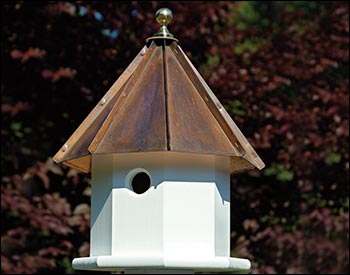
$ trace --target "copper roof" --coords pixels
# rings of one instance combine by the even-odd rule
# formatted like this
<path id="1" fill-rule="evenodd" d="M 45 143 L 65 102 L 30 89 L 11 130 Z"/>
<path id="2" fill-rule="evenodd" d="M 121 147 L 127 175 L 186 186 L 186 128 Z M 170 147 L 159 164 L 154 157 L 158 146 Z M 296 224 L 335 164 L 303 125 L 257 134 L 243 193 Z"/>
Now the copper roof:
<path id="1" fill-rule="evenodd" d="M 236 173 L 255 168 L 262 169 L 264 164 L 211 90 L 179 46 L 176 39 L 171 37 L 159 36 L 150 38 L 148 43 L 141 51 L 73 134 L 53 158 L 57 163 L 61 163 L 86 173 L 91 172 L 91 154 L 112 154 L 138 152 L 168 151 L 231 156 L 231 173 Z"/>

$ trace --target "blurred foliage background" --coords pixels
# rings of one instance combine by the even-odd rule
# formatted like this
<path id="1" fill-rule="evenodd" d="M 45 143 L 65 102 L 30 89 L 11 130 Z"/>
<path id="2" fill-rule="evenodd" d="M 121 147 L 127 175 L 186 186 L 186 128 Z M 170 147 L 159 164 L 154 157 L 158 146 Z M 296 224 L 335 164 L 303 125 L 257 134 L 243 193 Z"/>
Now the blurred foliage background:
<path id="1" fill-rule="evenodd" d="M 191 2 L 187 1 L 43 2 L 1 2 L 2 11 L 1 70 L 2 74 L 1 95 L 1 171 L 1 216 L 1 273 L 35 274 L 82 273 L 71 269 L 71 258 L 89 255 L 90 178 L 71 169 L 53 164 L 51 158 L 97 103 L 145 43 L 145 39 L 159 30 L 153 15 L 158 7 L 166 6 L 173 10 L 174 18 L 168 29 L 180 40 L 180 44 L 267 165 L 264 170 L 232 177 L 232 255 L 249 258 L 252 262 L 251 273 L 261 274 L 288 273 L 322 274 L 349 273 L 349 3 L 345 1 L 259 1 Z"/>

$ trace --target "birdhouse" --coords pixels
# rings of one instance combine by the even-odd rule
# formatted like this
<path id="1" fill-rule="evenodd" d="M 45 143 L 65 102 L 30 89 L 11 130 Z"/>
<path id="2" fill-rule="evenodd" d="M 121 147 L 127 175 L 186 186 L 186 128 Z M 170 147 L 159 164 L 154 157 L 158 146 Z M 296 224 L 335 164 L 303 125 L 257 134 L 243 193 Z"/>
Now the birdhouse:
<path id="1" fill-rule="evenodd" d="M 162 28 L 153 36 L 147 39 L 146 44 L 135 58 L 78 128 L 54 157 L 55 161 L 92 175 L 90 257 L 77 258 L 73 260 L 73 268 L 85 270 L 125 271 L 130 274 L 157 273 L 189 274 L 198 271 L 216 271 L 249 270 L 250 260 L 230 257 L 230 174 L 240 173 L 255 168 L 262 169 L 264 164 L 180 47 L 178 41 L 166 28 L 172 17 L 170 9 L 160 9 L 155 16 Z"/>

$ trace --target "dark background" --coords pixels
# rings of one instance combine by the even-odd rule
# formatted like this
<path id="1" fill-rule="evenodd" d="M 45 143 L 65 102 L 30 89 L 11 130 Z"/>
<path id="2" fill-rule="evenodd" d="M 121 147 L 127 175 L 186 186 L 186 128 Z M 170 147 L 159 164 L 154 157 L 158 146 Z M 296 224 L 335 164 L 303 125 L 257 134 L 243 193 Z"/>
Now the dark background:
<path id="1" fill-rule="evenodd" d="M 184 2 L 180 1 L 162 2 L 150 1 L 112 2 L 2 2 L 1 76 L 1 180 L 1 273 L 85 273 L 71 270 L 71 261 L 74 257 L 88 256 L 89 250 L 90 178 L 71 169 L 53 164 L 51 158 L 97 103 L 142 47 L 146 38 L 153 35 L 159 27 L 153 16 L 158 7 L 166 6 L 173 10 L 174 18 L 169 27 L 184 50 L 266 164 L 264 170 L 232 177 L 232 256 L 245 257 L 252 261 L 251 273 L 315 273 L 320 274 L 349 273 L 349 3 L 340 1 L 318 1 Z"/>

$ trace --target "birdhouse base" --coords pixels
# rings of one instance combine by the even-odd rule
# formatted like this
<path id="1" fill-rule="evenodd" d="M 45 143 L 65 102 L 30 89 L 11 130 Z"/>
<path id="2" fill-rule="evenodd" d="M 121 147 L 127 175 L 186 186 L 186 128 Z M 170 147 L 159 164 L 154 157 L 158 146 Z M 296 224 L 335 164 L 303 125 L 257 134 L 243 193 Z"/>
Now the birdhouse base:
<path id="1" fill-rule="evenodd" d="M 132 269 L 124 271 L 124 274 L 193 274 L 195 273 L 191 270 L 172 269 Z"/>
<path id="2" fill-rule="evenodd" d="M 91 257 L 75 258 L 72 263 L 74 269 L 81 270 L 108 271 L 117 271 L 136 272 L 139 270 L 170 270 L 181 270 L 185 272 L 206 271 L 213 271 L 220 272 L 246 270 L 250 270 L 250 261 L 246 259 L 227 257 L 213 257 L 203 258 L 205 257 L 197 258 L 196 257 L 190 258 L 173 257 L 156 255 L 154 256 L 144 256 L 131 255 L 129 256 L 99 256 Z M 139 274 L 137 273 L 127 273 L 130 274 Z M 192 274 L 190 273 L 182 273 L 185 274 Z"/>

